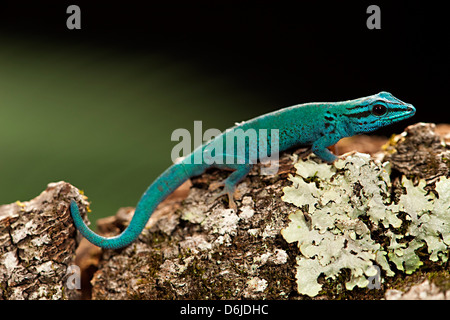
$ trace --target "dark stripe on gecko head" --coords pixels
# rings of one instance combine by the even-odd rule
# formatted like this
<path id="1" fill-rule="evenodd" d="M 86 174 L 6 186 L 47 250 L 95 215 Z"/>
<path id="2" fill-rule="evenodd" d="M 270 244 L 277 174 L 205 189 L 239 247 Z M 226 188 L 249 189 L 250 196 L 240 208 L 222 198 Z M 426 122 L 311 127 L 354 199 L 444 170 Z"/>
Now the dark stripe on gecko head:
<path id="1" fill-rule="evenodd" d="M 388 110 L 391 112 L 405 111 L 409 109 L 406 107 L 401 107 L 399 108 L 392 108 Z"/>
<path id="2" fill-rule="evenodd" d="M 349 118 L 365 118 L 371 115 L 371 111 L 369 110 L 367 110 L 362 112 L 350 114 L 342 114 L 345 116 Z"/>
<path id="3" fill-rule="evenodd" d="M 362 108 L 366 108 L 366 106 L 356 105 L 358 106 L 350 107 L 345 108 L 348 110 L 352 110 Z"/>
<path id="4" fill-rule="evenodd" d="M 334 118 L 327 116 L 323 117 L 325 118 L 325 120 L 329 121 L 333 121 L 334 119 Z"/>

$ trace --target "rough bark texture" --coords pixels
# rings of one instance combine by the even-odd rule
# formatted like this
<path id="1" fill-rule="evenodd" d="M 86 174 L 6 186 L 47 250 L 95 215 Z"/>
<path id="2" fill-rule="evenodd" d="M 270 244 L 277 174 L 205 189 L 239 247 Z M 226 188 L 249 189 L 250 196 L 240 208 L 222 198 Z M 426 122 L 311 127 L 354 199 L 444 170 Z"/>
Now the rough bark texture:
<path id="1" fill-rule="evenodd" d="M 419 123 L 414 125 L 407 127 L 403 133 L 392 137 L 385 149 L 386 154 L 383 160 L 391 162 L 392 166 L 401 173 L 407 176 L 426 179 L 428 183 L 432 183 L 440 176 L 448 176 L 450 171 L 450 149 L 447 144 L 450 143 L 449 126 L 445 125 L 440 125 L 438 133 L 436 130 L 436 125 L 431 123 Z"/>
<path id="2" fill-rule="evenodd" d="M 69 289 L 66 280 L 72 275 L 68 271 L 69 266 L 74 265 L 75 250 L 78 244 L 76 240 L 76 231 L 71 219 L 68 207 L 70 200 L 74 199 L 79 203 L 86 206 L 87 202 L 76 188 L 65 182 L 50 183 L 46 189 L 38 197 L 26 202 L 18 202 L 0 206 L 0 299 L 59 299 L 78 298 L 80 293 L 78 290 Z"/>
<path id="3" fill-rule="evenodd" d="M 391 289 L 387 290 L 385 296 L 386 300 L 450 300 L 450 290 L 443 290 L 434 283 L 427 279 L 422 282 L 416 285 L 412 285 L 408 290 L 404 291 L 396 289 Z M 448 282 L 446 285 L 448 286 Z"/>

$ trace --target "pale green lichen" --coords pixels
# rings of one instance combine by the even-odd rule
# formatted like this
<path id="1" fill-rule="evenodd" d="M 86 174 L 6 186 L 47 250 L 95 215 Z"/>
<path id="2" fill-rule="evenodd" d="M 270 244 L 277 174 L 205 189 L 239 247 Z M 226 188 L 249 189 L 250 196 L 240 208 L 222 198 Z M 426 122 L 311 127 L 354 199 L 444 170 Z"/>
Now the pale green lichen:
<path id="1" fill-rule="evenodd" d="M 431 192 L 428 193 L 425 189 L 425 181 L 421 180 L 418 186 L 414 186 L 411 181 L 403 177 L 402 184 L 408 194 L 400 196 L 399 209 L 407 213 L 407 217 L 411 222 L 405 235 L 415 237 L 405 246 L 396 246 L 395 253 L 397 257 L 391 254 L 393 262 L 401 269 L 399 262 L 398 253 L 401 252 L 400 256 L 408 255 L 412 263 L 408 264 L 405 263 L 405 272 L 409 274 L 413 272 L 422 264 L 414 251 L 426 244 L 430 255 L 429 260 L 434 261 L 442 260 L 445 263 L 448 259 L 448 249 L 450 245 L 450 179 L 442 177 L 436 183 L 435 190 L 438 196 Z"/>
<path id="2" fill-rule="evenodd" d="M 402 183 L 407 193 L 401 195 L 398 204 L 392 203 L 389 190 L 391 186 L 389 164 L 371 160 L 369 155 L 357 154 L 340 159 L 333 164 L 318 164 L 311 160 L 301 160 L 295 164 L 297 174 L 288 178 L 293 184 L 283 189 L 284 194 L 282 199 L 300 208 L 289 216 L 291 223 L 282 231 L 282 235 L 288 243 L 297 242 L 301 253 L 297 258 L 297 277 L 298 293 L 314 296 L 320 292 L 322 285 L 317 282 L 320 275 L 334 280 L 345 269 L 350 270 L 350 278 L 345 284 L 346 289 L 351 290 L 356 286 L 365 288 L 369 283 L 369 279 L 377 274 L 379 266 L 387 276 L 394 276 L 388 260 L 400 271 L 411 273 L 423 264 L 415 251 L 426 244 L 432 261 L 446 261 L 450 242 L 450 180 L 443 177 L 435 184 L 438 197 L 424 189 L 425 181 L 421 181 L 418 186 L 414 186 L 410 180 L 403 178 Z M 382 236 L 389 238 L 389 243 L 375 240 L 370 233 L 377 229 L 378 239 Z M 403 235 L 400 226 L 404 223 L 400 216 L 406 216 L 410 223 Z"/>

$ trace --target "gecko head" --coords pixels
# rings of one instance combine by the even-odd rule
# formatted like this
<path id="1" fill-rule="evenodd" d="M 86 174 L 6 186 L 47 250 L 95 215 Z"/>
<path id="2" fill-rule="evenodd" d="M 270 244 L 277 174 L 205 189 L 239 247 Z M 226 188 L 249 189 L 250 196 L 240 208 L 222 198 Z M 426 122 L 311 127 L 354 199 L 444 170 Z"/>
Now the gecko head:
<path id="1" fill-rule="evenodd" d="M 396 98 L 391 94 L 387 92 L 380 92 L 380 93 L 367 97 L 355 100 L 354 103 L 346 107 L 343 114 L 344 117 L 348 118 L 350 125 L 355 133 L 361 133 L 373 131 L 396 122 L 412 117 L 415 113 L 415 108 L 410 104 L 404 102 Z"/>

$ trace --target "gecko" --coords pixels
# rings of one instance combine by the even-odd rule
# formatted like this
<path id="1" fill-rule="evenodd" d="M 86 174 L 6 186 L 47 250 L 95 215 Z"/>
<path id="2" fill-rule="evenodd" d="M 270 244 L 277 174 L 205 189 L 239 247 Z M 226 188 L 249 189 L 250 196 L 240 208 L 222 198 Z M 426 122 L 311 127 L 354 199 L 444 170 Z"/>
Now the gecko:
<path id="1" fill-rule="evenodd" d="M 203 174 L 207 169 L 212 168 L 231 170 L 231 174 L 220 184 L 223 188 L 216 198 L 227 194 L 230 208 L 237 209 L 233 196 L 236 185 L 248 174 L 256 162 L 264 160 L 260 157 L 258 152 L 251 152 L 254 147 L 248 140 L 243 144 L 230 146 L 235 140 L 226 140 L 233 134 L 238 137 L 250 130 L 257 132 L 277 132 L 277 150 L 272 150 L 270 142 L 271 134 L 258 135 L 259 142 L 266 142 L 267 154 L 271 152 L 281 152 L 294 147 L 308 146 L 313 153 L 328 164 L 338 159 L 327 147 L 334 145 L 342 138 L 373 131 L 413 116 L 416 110 L 413 105 L 404 102 L 396 98 L 390 93 L 383 91 L 377 94 L 357 99 L 338 102 L 307 103 L 295 105 L 262 115 L 247 121 L 242 122 L 220 134 L 197 148 L 190 154 L 180 161 L 173 164 L 165 171 L 149 186 L 140 199 L 136 207 L 135 212 L 127 228 L 119 235 L 112 237 L 103 237 L 92 231 L 83 220 L 76 202 L 71 199 L 70 210 L 75 226 L 85 238 L 95 245 L 107 249 L 118 249 L 128 246 L 138 238 L 156 207 L 176 189 L 188 179 Z M 224 147 L 228 141 L 228 148 Z M 226 159 L 227 161 L 216 160 Z"/>

